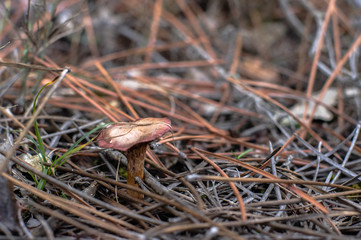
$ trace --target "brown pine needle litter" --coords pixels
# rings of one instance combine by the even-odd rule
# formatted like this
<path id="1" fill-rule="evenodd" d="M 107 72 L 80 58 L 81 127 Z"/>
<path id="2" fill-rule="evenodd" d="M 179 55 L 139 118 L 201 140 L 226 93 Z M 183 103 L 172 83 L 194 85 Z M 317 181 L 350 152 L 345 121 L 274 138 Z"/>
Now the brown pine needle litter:
<path id="1" fill-rule="evenodd" d="M 359 1 L 286 1 L 257 1 L 235 0 L 222 1 L 178 0 L 115 1 L 109 0 L 73 0 L 51 1 L 2 0 L 0 7 L 0 239 L 291 239 L 361 239 L 361 164 L 360 127 L 359 46 L 361 42 L 359 27 L 361 8 Z M 134 157 L 142 157 L 141 175 L 133 174 L 128 167 L 129 150 L 119 151 L 119 137 L 128 144 L 131 136 L 146 126 L 133 127 L 142 119 L 167 119 L 166 130 L 157 136 L 158 126 L 146 133 L 157 137 L 142 144 L 142 152 L 133 152 Z M 113 126 L 118 131 L 113 140 L 103 134 Z"/>

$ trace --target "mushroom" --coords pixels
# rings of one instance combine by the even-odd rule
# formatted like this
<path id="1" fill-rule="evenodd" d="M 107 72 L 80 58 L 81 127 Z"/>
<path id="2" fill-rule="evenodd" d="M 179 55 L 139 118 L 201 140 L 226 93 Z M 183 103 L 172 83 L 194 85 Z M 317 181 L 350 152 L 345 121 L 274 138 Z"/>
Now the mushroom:
<path id="1" fill-rule="evenodd" d="M 127 169 L 128 168 L 127 184 L 134 186 L 139 187 L 135 182 L 135 176 L 142 180 L 144 179 L 144 164 L 147 146 L 152 141 L 160 137 L 171 130 L 171 121 L 167 118 L 143 118 L 133 122 L 123 123 L 118 123 L 110 125 L 101 131 L 101 132 L 97 138 L 99 147 L 110 148 L 119 150 L 124 153 L 128 161 Z M 134 191 L 128 190 L 128 194 L 139 199 L 143 199 L 144 195 Z"/>

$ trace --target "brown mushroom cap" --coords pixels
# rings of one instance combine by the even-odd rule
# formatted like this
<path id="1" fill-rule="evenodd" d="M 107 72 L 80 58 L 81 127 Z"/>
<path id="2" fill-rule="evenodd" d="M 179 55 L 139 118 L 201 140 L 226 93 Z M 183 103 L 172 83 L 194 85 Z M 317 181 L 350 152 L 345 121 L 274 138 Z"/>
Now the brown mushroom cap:
<path id="1" fill-rule="evenodd" d="M 126 151 L 133 146 L 139 143 L 148 142 L 152 141 L 162 136 L 167 132 L 171 130 L 171 121 L 167 118 L 144 118 L 131 122 L 119 123 L 111 125 L 101 131 L 101 132 L 97 138 L 99 146 L 105 148 L 111 148 L 116 149 L 122 151 Z"/>

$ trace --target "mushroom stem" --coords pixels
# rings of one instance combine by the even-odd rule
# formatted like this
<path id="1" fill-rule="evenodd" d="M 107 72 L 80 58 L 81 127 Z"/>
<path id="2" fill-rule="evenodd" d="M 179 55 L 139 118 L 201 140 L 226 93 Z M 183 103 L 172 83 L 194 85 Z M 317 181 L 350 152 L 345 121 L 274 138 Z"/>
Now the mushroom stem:
<path id="1" fill-rule="evenodd" d="M 139 187 L 135 180 L 135 176 L 142 180 L 144 179 L 144 162 L 148 143 L 162 136 L 167 132 L 171 130 L 171 121 L 167 118 L 143 118 L 130 123 L 120 123 L 111 125 L 102 130 L 97 139 L 99 146 L 106 148 L 113 148 L 121 151 L 126 155 L 128 162 L 128 172 L 127 183 L 132 186 Z M 128 190 L 128 192 L 131 196 L 141 199 L 145 196 L 134 191 Z"/>
<path id="2" fill-rule="evenodd" d="M 140 143 L 130 148 L 126 153 L 126 155 L 128 162 L 127 168 L 128 168 L 127 184 L 138 187 L 140 186 L 135 182 L 135 177 L 137 177 L 142 180 L 144 179 L 144 164 L 148 142 L 144 142 L 146 143 Z M 144 195 L 140 193 L 134 191 L 128 190 L 128 194 L 136 198 L 141 199 L 145 196 Z"/>

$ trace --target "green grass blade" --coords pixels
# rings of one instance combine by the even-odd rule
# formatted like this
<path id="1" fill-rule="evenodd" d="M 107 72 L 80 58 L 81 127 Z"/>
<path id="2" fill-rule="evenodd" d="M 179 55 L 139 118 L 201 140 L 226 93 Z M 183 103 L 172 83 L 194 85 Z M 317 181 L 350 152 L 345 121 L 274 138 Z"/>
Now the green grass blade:
<path id="1" fill-rule="evenodd" d="M 87 145 L 91 143 L 93 140 L 93 139 L 82 145 L 78 146 L 80 143 L 82 141 L 96 131 L 110 124 L 102 124 L 95 128 L 90 131 L 83 136 L 79 139 L 70 147 L 68 151 L 58 158 L 53 162 L 52 167 L 54 166 L 54 167 L 63 165 L 66 161 L 68 159 L 69 155 L 73 154 L 79 151 Z"/>

